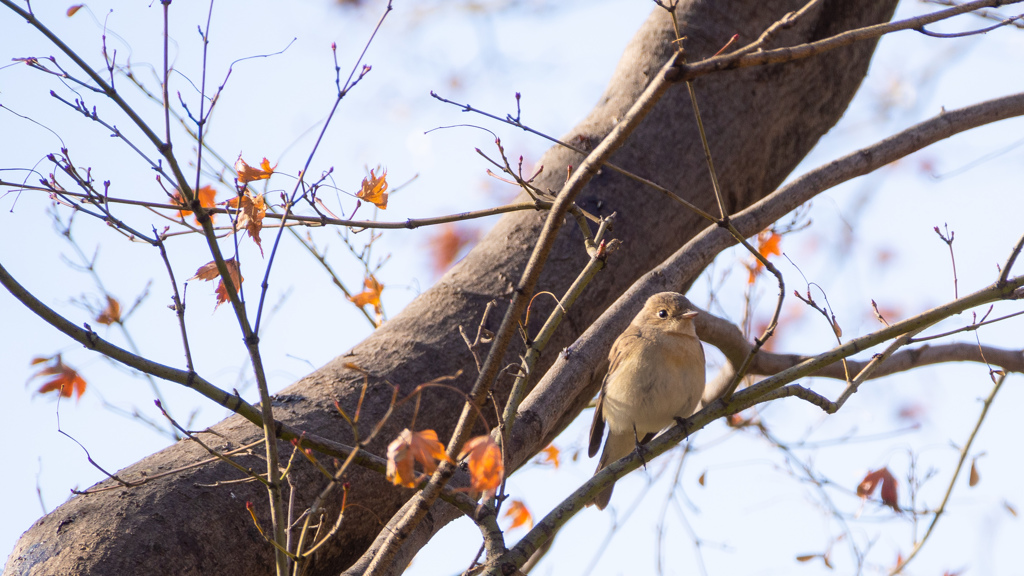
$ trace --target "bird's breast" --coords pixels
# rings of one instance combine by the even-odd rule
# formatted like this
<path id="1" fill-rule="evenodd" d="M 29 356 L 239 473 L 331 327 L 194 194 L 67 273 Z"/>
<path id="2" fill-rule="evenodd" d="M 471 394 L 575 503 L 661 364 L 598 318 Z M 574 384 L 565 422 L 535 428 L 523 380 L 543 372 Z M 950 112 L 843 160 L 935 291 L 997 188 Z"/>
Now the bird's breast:
<path id="1" fill-rule="evenodd" d="M 658 432 L 672 424 L 675 417 L 689 417 L 697 407 L 705 387 L 705 370 L 700 342 L 695 338 L 671 338 L 665 346 L 649 341 L 639 351 L 620 359 L 614 371 L 609 374 L 604 389 L 603 416 L 612 432 L 631 433 L 635 425 L 638 436 Z"/>

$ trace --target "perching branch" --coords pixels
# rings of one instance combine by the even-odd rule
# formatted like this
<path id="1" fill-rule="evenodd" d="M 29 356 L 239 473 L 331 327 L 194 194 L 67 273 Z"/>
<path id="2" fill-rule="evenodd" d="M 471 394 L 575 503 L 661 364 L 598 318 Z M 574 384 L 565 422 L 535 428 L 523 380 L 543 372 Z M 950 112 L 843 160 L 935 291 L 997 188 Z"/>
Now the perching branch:
<path id="1" fill-rule="evenodd" d="M 718 399 L 706 404 L 704 408 L 686 420 L 685 426 L 675 425 L 646 445 L 643 456 L 635 452 L 602 470 L 556 507 L 498 562 L 492 565 L 494 574 L 520 566 L 548 539 L 600 492 L 615 481 L 641 466 L 645 462 L 669 450 L 683 440 L 719 418 L 740 412 L 770 399 L 792 395 L 837 409 L 836 403 L 822 402 L 820 395 L 809 394 L 806 388 L 793 388 L 789 393 L 776 395 L 777 391 L 798 379 L 815 373 L 818 369 L 896 337 L 907 337 L 922 328 L 971 308 L 998 300 L 1020 298 L 1016 290 L 1024 285 L 1024 276 L 1017 276 L 1001 287 L 997 284 L 872 333 L 852 340 L 846 344 L 807 360 L 738 392 L 730 399 Z M 871 369 L 870 361 L 866 368 Z"/>
<path id="2" fill-rule="evenodd" d="M 573 406 L 580 406 L 579 397 L 590 397 L 597 389 L 593 371 L 604 359 L 614 337 L 622 331 L 647 297 L 660 291 L 677 290 L 691 282 L 723 250 L 735 243 L 734 238 L 724 230 L 711 227 L 699 234 L 663 263 L 641 278 L 571 346 L 569 358 L 558 358 L 520 407 L 520 415 L 529 411 L 533 426 L 514 429 L 511 461 L 516 467 L 550 442 L 565 414 L 571 412 Z M 1024 94 L 1017 94 L 944 113 L 879 142 L 810 171 L 755 204 L 733 216 L 732 222 L 741 233 L 753 235 L 827 189 L 867 173 L 940 140 L 981 125 L 1024 114 Z"/>

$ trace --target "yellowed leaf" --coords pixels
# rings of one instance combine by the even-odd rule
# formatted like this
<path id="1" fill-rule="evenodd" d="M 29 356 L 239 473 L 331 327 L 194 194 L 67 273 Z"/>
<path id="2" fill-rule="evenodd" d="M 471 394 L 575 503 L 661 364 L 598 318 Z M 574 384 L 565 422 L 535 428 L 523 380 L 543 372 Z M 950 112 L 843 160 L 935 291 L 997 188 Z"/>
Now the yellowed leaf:
<path id="1" fill-rule="evenodd" d="M 552 444 L 542 450 L 540 456 L 540 464 L 551 464 L 556 470 L 560 465 L 560 450 L 553 444 Z"/>
<path id="2" fill-rule="evenodd" d="M 443 445 L 437 440 L 436 432 L 431 429 L 415 432 L 405 428 L 394 441 L 389 444 L 387 452 L 387 479 L 396 485 L 407 487 L 415 487 L 417 481 L 414 466 L 416 462 L 420 463 L 425 473 L 430 474 L 436 469 L 436 460 L 452 461 L 445 452 Z"/>
<path id="3" fill-rule="evenodd" d="M 107 307 L 102 311 L 98 315 L 95 320 L 98 324 L 109 325 L 120 322 L 121 313 L 119 302 L 111 296 L 107 296 Z"/>
<path id="4" fill-rule="evenodd" d="M 460 458 L 467 458 L 471 487 L 474 491 L 492 493 L 500 486 L 504 471 L 501 450 L 489 435 L 483 435 L 471 439 L 467 442 L 460 454 Z"/>
<path id="5" fill-rule="evenodd" d="M 386 180 L 386 168 L 378 178 L 373 170 L 370 171 L 370 175 L 362 180 L 361 189 L 356 195 L 357 198 L 372 203 L 381 209 L 386 209 L 388 200 L 388 184 Z M 379 165 L 376 170 L 381 170 Z"/>
<path id="6" fill-rule="evenodd" d="M 216 189 L 211 186 L 204 186 L 195 191 L 195 193 L 199 201 L 200 206 L 208 209 L 216 206 L 215 198 L 216 196 Z M 186 209 L 187 207 L 179 190 L 175 190 L 171 203 L 183 207 L 178 213 L 178 217 L 183 218 L 192 214 L 191 210 Z M 211 220 L 214 218 L 215 214 L 210 214 Z M 198 225 L 198 218 L 196 222 Z"/>
<path id="7" fill-rule="evenodd" d="M 524 503 L 520 500 L 511 500 L 509 506 L 504 515 L 505 518 L 511 518 L 512 522 L 508 529 L 511 530 L 528 524 L 531 529 L 534 524 L 532 515 Z"/>
<path id="8" fill-rule="evenodd" d="M 265 156 L 260 164 L 260 168 L 256 168 L 248 165 L 242 158 L 240 154 L 234 166 L 237 174 L 237 179 L 239 183 L 244 184 L 254 181 L 269 179 L 277 166 L 272 167 Z"/>
<path id="9" fill-rule="evenodd" d="M 85 391 L 88 383 L 79 375 L 77 371 L 62 362 L 61 355 L 57 355 L 49 358 L 34 358 L 30 364 L 37 364 L 47 362 L 53 362 L 29 377 L 29 381 L 45 376 L 54 376 L 37 389 L 37 393 L 57 392 L 60 396 L 69 398 L 75 393 L 77 401 Z"/>
<path id="10" fill-rule="evenodd" d="M 266 205 L 262 194 L 254 194 L 248 190 L 243 194 L 228 201 L 229 206 L 238 209 L 235 225 L 236 230 L 245 229 L 250 236 L 260 249 L 262 256 L 263 252 L 260 235 L 262 228 L 262 222 L 266 213 Z"/>
<path id="11" fill-rule="evenodd" d="M 201 279 L 199 280 L 209 281 L 220 277 L 220 273 L 214 260 L 198 268 L 195 275 L 187 280 Z M 224 261 L 236 291 L 239 290 L 244 279 L 240 273 L 240 269 L 236 260 L 234 258 Z M 222 278 L 215 289 L 217 300 L 215 309 L 221 304 L 230 300 L 226 287 Z"/>

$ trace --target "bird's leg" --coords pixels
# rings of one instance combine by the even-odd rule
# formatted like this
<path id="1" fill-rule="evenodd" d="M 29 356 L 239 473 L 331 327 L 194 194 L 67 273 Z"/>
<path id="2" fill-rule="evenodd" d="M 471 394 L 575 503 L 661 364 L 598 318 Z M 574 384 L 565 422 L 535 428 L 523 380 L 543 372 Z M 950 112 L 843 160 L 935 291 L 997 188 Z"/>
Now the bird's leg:
<path id="1" fill-rule="evenodd" d="M 646 461 L 644 457 L 644 453 L 648 451 L 643 445 L 639 439 L 635 424 L 633 426 L 635 445 L 635 449 L 641 460 L 643 466 L 646 471 Z"/>
<path id="2" fill-rule="evenodd" d="M 677 416 L 673 418 L 679 426 L 683 428 L 684 434 L 687 438 L 690 433 L 689 426 L 689 422 L 687 418 L 684 418 Z"/>

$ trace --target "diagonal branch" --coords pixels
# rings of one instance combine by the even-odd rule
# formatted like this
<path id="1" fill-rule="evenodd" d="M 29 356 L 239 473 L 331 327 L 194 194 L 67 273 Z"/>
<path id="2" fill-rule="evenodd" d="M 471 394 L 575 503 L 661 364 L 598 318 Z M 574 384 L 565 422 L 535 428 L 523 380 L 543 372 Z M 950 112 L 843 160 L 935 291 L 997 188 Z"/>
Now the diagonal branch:
<path id="1" fill-rule="evenodd" d="M 983 346 L 980 353 L 977 344 L 961 343 L 938 345 L 924 345 L 895 352 L 882 363 L 874 358 L 865 361 L 847 360 L 850 372 L 858 373 L 857 378 L 861 380 L 878 378 L 928 365 L 951 362 L 983 362 L 982 355 L 992 364 L 1011 372 L 1024 372 L 1024 351 Z M 698 333 L 703 341 L 714 346 L 724 353 L 730 364 L 737 365 L 745 359 L 752 347 L 738 327 L 726 320 L 705 312 L 696 319 Z M 753 374 L 773 375 L 813 358 L 809 355 L 774 353 L 761 351 L 748 370 Z M 705 396 L 705 404 L 717 398 L 730 376 L 731 371 L 727 368 L 708 384 Z M 829 364 L 809 376 L 846 380 L 845 370 L 841 364 Z M 869 375 L 859 374 L 870 365 L 875 365 Z M 921 338 L 909 338 L 907 344 L 915 342 Z"/>
<path id="2" fill-rule="evenodd" d="M 626 114 L 601 142 L 573 172 L 559 193 L 551 209 L 504 318 L 471 394 L 474 404 L 481 407 L 501 366 L 515 329 L 529 301 L 541 271 L 553 246 L 557 233 L 566 214 L 583 187 L 594 177 L 606 159 L 622 146 L 633 131 L 671 86 L 666 77 L 666 72 L 675 64 L 676 58 L 671 56 Z M 377 549 L 366 571 L 367 576 L 379 574 L 387 569 L 405 538 L 425 516 L 439 491 L 453 472 L 454 465 L 443 462 L 422 492 L 418 493 L 398 512 L 403 518 L 395 532 L 388 532 L 381 547 Z M 475 420 L 475 412 L 466 405 L 448 447 L 448 454 L 454 458 L 468 438 Z"/>
<path id="3" fill-rule="evenodd" d="M 719 399 L 709 403 L 706 407 L 680 425 L 674 426 L 647 444 L 643 456 L 636 452 L 603 469 L 557 506 L 499 561 L 494 564 L 492 574 L 498 574 L 497 570 L 508 571 L 520 566 L 556 532 L 600 492 L 619 479 L 651 459 L 669 450 L 693 433 L 702 429 L 715 420 L 778 397 L 795 396 L 803 398 L 826 409 L 838 407 L 838 403 L 832 403 L 802 387 L 785 388 L 791 382 L 814 373 L 820 368 L 894 338 L 898 344 L 910 335 L 943 319 L 980 305 L 999 300 L 1018 298 L 1016 289 L 1024 285 L 1024 276 L 1018 276 L 1001 285 L 997 283 L 969 295 L 861 337 L 807 360 L 738 392 L 730 399 Z"/>
<path id="4" fill-rule="evenodd" d="M 660 291 L 679 290 L 690 283 L 723 250 L 735 244 L 735 239 L 725 230 L 709 227 L 699 234 L 664 262 L 639 279 L 627 292 L 572 345 L 570 358 L 559 357 L 523 403 L 519 415 L 529 412 L 531 426 L 517 426 L 511 433 L 513 454 L 510 460 L 515 468 L 548 443 L 572 415 L 583 408 L 580 398 L 597 392 L 593 373 L 604 359 L 614 337 L 622 331 L 647 297 Z M 989 101 L 947 112 L 808 172 L 755 204 L 733 216 L 732 222 L 741 233 L 752 235 L 827 189 L 870 172 L 934 143 L 966 130 L 1008 118 L 1024 115 L 1024 93 Z"/>

